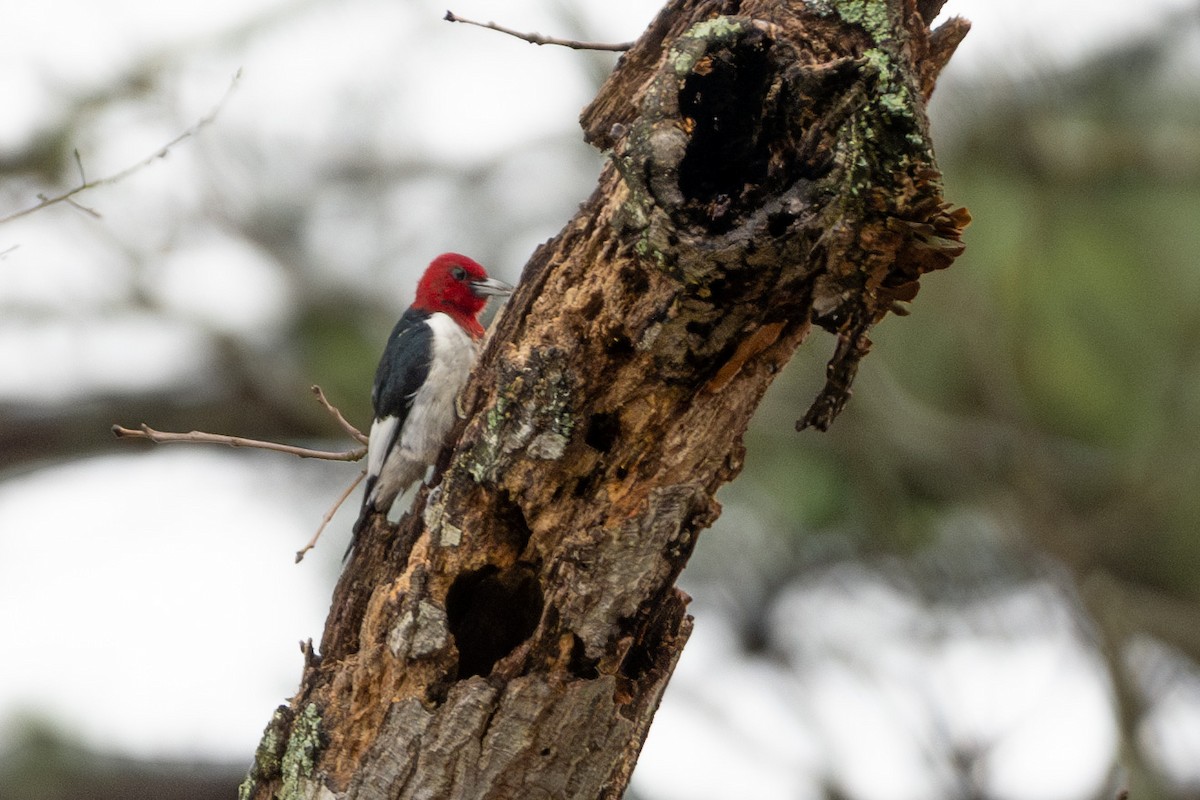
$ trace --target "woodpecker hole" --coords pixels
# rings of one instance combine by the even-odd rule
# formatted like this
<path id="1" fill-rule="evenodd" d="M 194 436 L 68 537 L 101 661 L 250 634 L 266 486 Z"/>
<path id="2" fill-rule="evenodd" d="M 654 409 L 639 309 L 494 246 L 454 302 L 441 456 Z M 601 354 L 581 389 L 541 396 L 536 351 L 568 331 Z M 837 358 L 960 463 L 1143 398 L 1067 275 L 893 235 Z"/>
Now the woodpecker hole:
<path id="1" fill-rule="evenodd" d="M 622 619 L 619 624 L 620 636 L 630 636 L 632 641 L 619 667 L 619 675 L 639 684 L 649 673 L 664 669 L 670 658 L 671 642 L 678 631 L 678 621 L 682 616 L 683 607 L 677 598 L 660 598 L 660 602 L 652 602 L 646 606 L 634 617 Z"/>
<path id="2" fill-rule="evenodd" d="M 584 642 L 578 635 L 572 633 L 573 639 L 572 650 L 568 668 L 572 674 L 581 679 L 592 680 L 599 677 L 598 665 L 599 660 L 595 658 L 587 658 Z"/>
<path id="3" fill-rule="evenodd" d="M 643 677 L 655 665 L 655 660 L 652 647 L 644 643 L 639 642 L 630 649 L 621 665 L 621 674 L 630 679 L 636 681 Z"/>
<path id="4" fill-rule="evenodd" d="M 620 357 L 633 355 L 634 347 L 629 337 L 622 333 L 613 333 L 608 338 L 606 342 L 605 348 L 609 356 Z"/>
<path id="5" fill-rule="evenodd" d="M 581 478 L 574 483 L 572 493 L 575 498 L 580 499 L 590 496 L 593 489 L 601 475 L 603 469 L 595 469 L 587 475 Z"/>
<path id="6" fill-rule="evenodd" d="M 536 575 L 530 565 L 518 564 L 503 571 L 491 566 L 460 575 L 451 586 L 446 598 L 446 609 L 449 628 L 459 653 L 458 679 L 488 675 L 496 663 L 532 635 L 540 619 L 543 607 L 543 596 Z"/>
<path id="7" fill-rule="evenodd" d="M 650 286 L 648 278 L 646 274 L 643 270 L 628 265 L 621 268 L 619 274 L 619 278 L 626 291 L 632 295 L 636 296 L 645 294 L 649 290 Z"/>
<path id="8" fill-rule="evenodd" d="M 680 116 L 694 124 L 686 152 L 679 166 L 679 187 L 689 211 L 712 230 L 723 230 L 731 227 L 738 212 L 767 178 L 771 153 L 764 130 L 765 108 L 774 73 L 770 57 L 770 40 L 760 32 L 754 32 L 737 41 L 710 49 L 685 80 L 679 99 Z"/>
<path id="9" fill-rule="evenodd" d="M 590 417 L 584 443 L 602 453 L 609 453 L 620 434 L 620 424 L 618 416 L 613 413 L 602 412 L 593 414 Z"/>
<path id="10" fill-rule="evenodd" d="M 532 535 L 531 529 L 521 506 L 511 495 L 505 492 L 499 494 L 496 498 L 493 514 L 495 519 L 502 524 L 494 527 L 493 536 L 507 545 L 514 557 L 519 557 L 524 551 Z"/>
<path id="11" fill-rule="evenodd" d="M 594 291 L 589 297 L 587 301 L 580 311 L 581 317 L 588 321 L 592 321 L 598 316 L 604 305 L 604 295 L 599 291 Z"/>
<path id="12" fill-rule="evenodd" d="M 776 213 L 768 216 L 767 225 L 768 234 L 773 237 L 778 238 L 783 236 L 788 233 L 795 218 L 792 214 L 782 213 Z"/>

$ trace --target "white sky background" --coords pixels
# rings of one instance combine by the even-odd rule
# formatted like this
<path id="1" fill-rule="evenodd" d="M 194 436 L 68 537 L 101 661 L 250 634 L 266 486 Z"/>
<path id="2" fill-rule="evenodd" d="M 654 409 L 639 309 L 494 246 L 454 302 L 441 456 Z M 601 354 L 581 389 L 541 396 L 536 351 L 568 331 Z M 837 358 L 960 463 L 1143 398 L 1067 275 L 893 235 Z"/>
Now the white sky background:
<path id="1" fill-rule="evenodd" d="M 290 279 L 261 253 L 212 231 L 179 228 L 180 209 L 199 202 L 189 187 L 243 179 L 242 169 L 266 170 L 280 196 L 304 197 L 312 177 L 288 170 L 288 149 L 325 146 L 358 101 L 390 109 L 379 127 L 342 133 L 344 148 L 427 154 L 450 163 L 488 159 L 571 129 L 590 90 L 571 50 L 533 47 L 491 32 L 439 22 L 446 3 L 355 2 L 318 4 L 269 33 L 179 63 L 168 56 L 182 45 L 277 6 L 269 2 L 162 3 L 149 0 L 0 0 L 0 153 L 18 146 L 57 112 L 60 97 L 101 89 L 152 52 L 162 52 L 179 76 L 180 96 L 106 113 L 81 147 L 90 177 L 111 173 L 149 154 L 211 109 L 239 67 L 244 76 L 215 124 L 130 180 L 79 197 L 105 215 L 102 223 L 62 206 L 1 227 L 0 281 L 0 401 L 64 403 L 90 392 L 170 384 L 208 357 L 204 328 L 269 338 L 286 323 Z M 302 666 L 297 641 L 319 638 L 351 515 L 339 515 L 325 544 L 299 567 L 291 559 L 355 467 L 311 462 L 279 466 L 279 456 L 243 451 L 128 448 L 114 442 L 111 453 L 11 477 L 0 483 L 0 722 L 26 710 L 46 715 L 96 747 L 146 756 L 195 756 L 248 761 L 272 709 L 295 689 Z M 824 653 L 802 687 L 784 669 L 738 658 L 727 624 L 699 599 L 697 628 L 651 733 L 634 785 L 650 798 L 816 798 L 821 779 L 842 780 L 857 797 L 888 800 L 933 797 L 942 784 L 921 753 L 941 724 L 1004 740 L 988 764 L 997 796 L 1035 800 L 1081 797 L 1099 788 L 1115 741 L 1103 682 L 1064 622 L 1021 642 L 972 634 L 952 643 L 929 662 L 908 634 L 924 610 L 860 575 L 852 585 L 868 594 L 847 595 L 847 575 L 820 576 L 787 606 L 809 640 L 796 651 Z M 964 75 L 1064 63 L 1151 27 L 1158 16 L 1194 1 L 951 0 L 946 10 L 976 24 L 949 70 Z M 176 318 L 111 314 L 126 299 L 124 266 L 102 250 L 80 249 L 97 234 L 163 254 L 147 267 L 156 297 Z M 355 244 L 353 214 L 334 207 L 309 235 L 328 248 L 331 280 L 378 281 Z M 594 39 L 635 39 L 659 3 L 573 0 Z M 434 252 L 470 241 L 478 209 L 452 209 L 447 219 L 430 217 L 408 202 L 396 225 Z M 536 2 L 463 1 L 449 6 L 461 15 L 547 33 L 561 31 L 562 16 Z M 250 130 L 278 159 L 248 166 L 218 152 L 208 163 L 189 157 L 188 147 L 217 152 L 224 132 Z M 1200 749 L 1197 715 L 1173 710 L 1163 756 L 1182 766 Z M 493 273 L 513 280 L 534 245 L 554 231 L 529 229 L 492 256 Z M 357 81 L 362 69 L 389 64 L 400 47 L 421 80 Z M 397 311 L 422 260 L 397 259 L 383 274 L 395 279 Z M 35 201 L 36 187 L 0 187 L 0 216 Z M 1046 597 L 1025 595 L 986 612 L 1018 619 Z M 950 716 L 938 722 L 919 713 L 930 699 Z M 489 214 L 519 214 L 527 193 L 514 192 L 514 204 Z M 547 199 L 568 210 L 585 195 Z M 221 175 L 202 174 L 201 163 L 220 164 Z"/>

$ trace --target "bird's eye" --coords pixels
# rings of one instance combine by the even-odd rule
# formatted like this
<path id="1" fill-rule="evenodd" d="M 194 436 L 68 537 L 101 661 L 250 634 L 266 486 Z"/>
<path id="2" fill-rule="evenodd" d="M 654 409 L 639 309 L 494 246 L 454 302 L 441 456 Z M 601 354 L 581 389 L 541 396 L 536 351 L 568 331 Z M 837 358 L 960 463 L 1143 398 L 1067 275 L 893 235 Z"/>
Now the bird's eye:
<path id="1" fill-rule="evenodd" d="M 466 277 L 466 271 L 460 266 L 456 266 L 451 269 L 451 275 L 453 279 L 457 281 L 463 281 Z"/>

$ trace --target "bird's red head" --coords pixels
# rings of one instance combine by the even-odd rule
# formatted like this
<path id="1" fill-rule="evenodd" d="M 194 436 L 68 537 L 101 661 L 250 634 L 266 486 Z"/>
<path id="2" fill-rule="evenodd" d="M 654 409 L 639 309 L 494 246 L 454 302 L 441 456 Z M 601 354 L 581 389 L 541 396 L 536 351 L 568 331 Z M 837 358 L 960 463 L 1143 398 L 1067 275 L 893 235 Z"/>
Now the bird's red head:
<path id="1" fill-rule="evenodd" d="M 474 260 L 456 253 L 445 253 L 435 258 L 429 265 L 418 283 L 414 307 L 422 311 L 446 313 L 475 338 L 482 338 L 484 331 L 477 317 L 486 304 L 488 296 L 511 293 L 511 288 L 497 280 L 489 278 L 484 268 Z"/>

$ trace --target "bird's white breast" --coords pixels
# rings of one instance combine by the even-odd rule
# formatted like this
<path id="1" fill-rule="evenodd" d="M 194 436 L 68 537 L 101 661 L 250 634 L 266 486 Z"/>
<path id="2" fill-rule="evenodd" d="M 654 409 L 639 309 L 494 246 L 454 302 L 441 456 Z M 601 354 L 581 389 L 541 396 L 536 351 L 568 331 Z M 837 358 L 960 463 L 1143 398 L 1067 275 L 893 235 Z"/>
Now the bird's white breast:
<path id="1" fill-rule="evenodd" d="M 430 315 L 426 323 L 433 329 L 431 361 L 427 379 L 417 391 L 401 435 L 400 447 L 404 458 L 430 463 L 435 460 L 455 422 L 457 396 L 467 381 L 477 354 L 478 343 L 448 315 L 438 312 Z"/>

